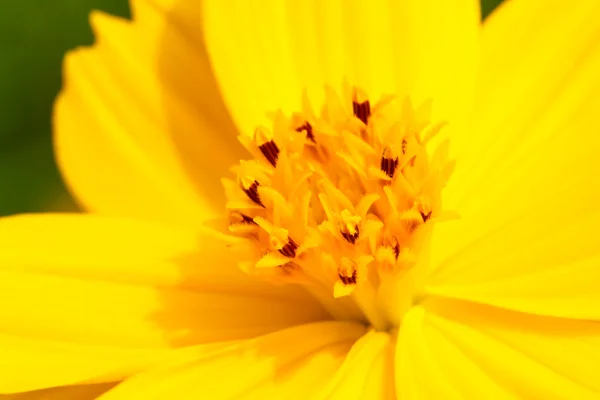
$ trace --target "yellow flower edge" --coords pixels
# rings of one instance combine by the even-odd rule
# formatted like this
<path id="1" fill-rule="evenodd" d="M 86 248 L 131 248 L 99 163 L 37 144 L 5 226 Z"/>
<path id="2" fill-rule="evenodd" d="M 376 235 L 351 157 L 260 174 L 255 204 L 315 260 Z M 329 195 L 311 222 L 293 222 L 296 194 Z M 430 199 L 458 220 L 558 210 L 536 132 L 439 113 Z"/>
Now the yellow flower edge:
<path id="1" fill-rule="evenodd" d="M 14 393 L 63 386 L 67 397 L 68 386 L 124 381 L 101 398 L 446 398 L 597 398 L 600 392 L 596 361 L 600 355 L 600 304 L 596 226 L 600 222 L 598 181 L 600 48 L 597 2 L 513 1 L 504 4 L 480 27 L 476 2 L 401 1 L 394 5 L 360 2 L 309 4 L 302 2 L 219 3 L 205 0 L 201 8 L 192 1 L 137 1 L 132 2 L 133 23 L 95 13 L 92 18 L 98 41 L 92 49 L 77 50 L 66 59 L 65 87 L 57 102 L 54 117 L 58 161 L 75 195 L 93 215 L 29 215 L 1 219 L 0 291 L 2 298 L 0 345 L 2 352 L 0 393 Z M 445 130 L 456 166 L 443 193 L 444 207 L 459 212 L 460 219 L 437 224 L 431 238 L 427 277 L 422 298 L 403 315 L 397 329 L 374 330 L 350 317 L 334 321 L 317 300 L 296 287 L 271 285 L 241 272 L 226 240 L 202 224 L 218 215 L 225 200 L 218 180 L 230 165 L 246 157 L 235 140 L 236 132 L 251 134 L 270 111 L 298 112 L 303 89 L 307 89 L 317 104 L 322 84 L 337 85 L 345 78 L 375 99 L 385 93 L 411 97 L 417 103 L 433 98 L 435 119 L 450 122 Z"/>

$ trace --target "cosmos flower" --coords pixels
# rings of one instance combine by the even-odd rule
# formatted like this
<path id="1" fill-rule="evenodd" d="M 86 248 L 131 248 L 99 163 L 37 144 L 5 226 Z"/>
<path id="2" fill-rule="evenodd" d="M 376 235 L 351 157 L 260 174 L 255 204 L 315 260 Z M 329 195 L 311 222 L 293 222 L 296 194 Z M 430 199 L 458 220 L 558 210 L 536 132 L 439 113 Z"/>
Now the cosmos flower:
<path id="1" fill-rule="evenodd" d="M 600 222 L 600 138 L 600 4 L 596 1 L 515 0 L 505 3 L 481 26 L 477 1 L 249 1 L 133 0 L 133 23 L 97 13 L 91 17 L 98 43 L 67 56 L 64 87 L 55 108 L 57 158 L 74 194 L 90 214 L 17 216 L 1 220 L 0 392 L 13 393 L 51 388 L 61 399 L 92 397 L 104 392 L 102 399 L 268 398 L 419 399 L 591 399 L 600 397 L 600 249 L 596 232 Z M 49 391 L 23 394 L 31 399 Z"/>

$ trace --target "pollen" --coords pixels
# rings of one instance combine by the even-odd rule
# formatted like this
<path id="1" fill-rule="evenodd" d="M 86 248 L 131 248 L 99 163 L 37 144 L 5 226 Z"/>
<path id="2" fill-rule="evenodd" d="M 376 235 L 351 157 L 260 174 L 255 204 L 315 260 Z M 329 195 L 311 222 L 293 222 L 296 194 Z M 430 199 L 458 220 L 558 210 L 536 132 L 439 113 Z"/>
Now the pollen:
<path id="1" fill-rule="evenodd" d="M 242 250 L 241 266 L 245 272 L 280 282 L 306 285 L 311 292 L 328 293 L 333 303 L 342 297 L 351 297 L 368 322 L 376 326 L 393 326 L 399 323 L 386 308 L 393 307 L 394 296 L 416 296 L 416 288 L 407 283 L 407 276 L 419 268 L 420 257 L 425 250 L 423 237 L 430 231 L 425 228 L 445 219 L 441 201 L 441 192 L 452 172 L 453 163 L 448 160 L 447 143 L 436 139 L 445 124 L 431 122 L 431 102 L 414 107 L 410 100 L 386 95 L 374 103 L 362 90 L 345 85 L 342 96 L 330 87 L 325 87 L 325 102 L 317 113 L 305 97 L 302 108 L 289 117 L 279 110 L 272 115 L 272 128 L 258 127 L 252 135 L 242 134 L 240 140 L 253 156 L 232 167 L 233 177 L 223 180 L 227 198 L 229 234 L 236 239 L 232 245 Z"/>

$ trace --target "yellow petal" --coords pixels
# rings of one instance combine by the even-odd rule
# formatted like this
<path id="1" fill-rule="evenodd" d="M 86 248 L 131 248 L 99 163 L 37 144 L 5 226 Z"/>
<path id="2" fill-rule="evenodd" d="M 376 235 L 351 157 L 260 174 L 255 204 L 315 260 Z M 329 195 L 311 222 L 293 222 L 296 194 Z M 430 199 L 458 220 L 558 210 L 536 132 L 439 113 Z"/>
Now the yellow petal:
<path id="1" fill-rule="evenodd" d="M 282 288 L 256 282 L 237 269 L 234 258 L 223 243 L 206 233 L 193 233 L 150 222 L 81 215 L 47 215 L 3 218 L 0 222 L 0 304 L 11 305 L 0 308 L 0 377 L 0 393 L 27 390 L 83 382 L 102 382 L 122 378 L 164 355 L 168 349 L 186 345 L 248 338 L 298 324 L 329 317 L 310 296 L 292 287 Z"/>
<path id="2" fill-rule="evenodd" d="M 473 93 L 479 26 L 479 2 L 472 0 L 456 0 L 445 2 L 417 0 L 390 1 L 381 0 L 368 2 L 356 0 L 348 1 L 337 0 L 320 2 L 294 1 L 244 1 L 224 2 L 211 0 L 202 2 L 208 50 L 225 99 L 241 131 L 250 134 L 256 125 L 263 122 L 266 112 L 281 109 L 286 112 L 300 111 L 302 89 L 309 88 L 309 95 L 315 89 L 321 90 L 324 83 L 340 88 L 343 78 L 365 90 L 375 101 L 382 94 L 413 95 L 417 103 L 433 96 L 437 108 L 450 113 L 468 105 Z"/>
<path id="3" fill-rule="evenodd" d="M 458 348 L 454 344 L 427 325 L 425 309 L 418 306 L 411 309 L 404 317 L 398 336 L 398 342 L 396 348 L 396 382 L 397 396 L 398 400 L 429 399 L 446 399 L 451 400 L 474 399 L 512 399 L 508 392 L 501 388 Z"/>
<path id="4" fill-rule="evenodd" d="M 469 300 L 534 314 L 561 317 L 600 320 L 600 292 L 599 288 L 600 276 L 600 256 L 595 256 L 560 266 L 548 268 L 541 271 L 530 273 L 525 272 L 517 276 L 477 283 L 460 285 L 444 284 L 431 286 L 429 290 L 430 294 Z"/>
<path id="5" fill-rule="evenodd" d="M 98 41 L 93 47 L 75 50 L 66 57 L 64 69 L 64 87 L 55 105 L 54 118 L 55 144 L 60 167 L 71 189 L 87 209 L 110 215 L 131 216 L 195 225 L 223 208 L 224 200 L 218 174 L 240 158 L 241 152 L 233 125 L 223 104 L 210 69 L 202 42 L 196 38 L 190 38 L 177 21 L 170 19 L 168 10 L 161 10 L 146 1 L 136 1 L 133 5 L 134 23 L 99 13 L 92 13 L 91 22 Z"/>
<path id="6" fill-rule="evenodd" d="M 117 383 L 104 383 L 100 384 L 78 385 L 45 389 L 8 395 L 0 395 L 0 400 L 93 400 L 103 393 L 114 387 Z"/>
<path id="7" fill-rule="evenodd" d="M 464 390 L 476 389 L 479 382 L 474 376 L 470 376 L 457 357 L 444 359 L 444 348 L 455 348 L 469 364 L 515 398 L 524 399 L 600 399 L 600 385 L 597 361 L 600 357 L 600 324 L 596 322 L 534 316 L 510 311 L 505 311 L 486 306 L 457 302 L 440 302 L 432 306 L 422 322 L 423 333 L 433 352 L 438 353 L 440 362 L 444 362 L 451 368 L 468 379 L 468 384 L 460 393 L 463 398 L 501 398 L 489 395 L 476 397 L 469 396 Z"/>
<path id="8" fill-rule="evenodd" d="M 370 331 L 354 344 L 342 366 L 332 377 L 330 382 L 314 399 L 342 399 L 346 400 L 359 399 L 387 399 L 394 398 L 394 381 L 393 377 L 394 363 L 394 341 L 389 333 Z"/>
<path id="9" fill-rule="evenodd" d="M 461 220 L 438 224 L 433 240 L 432 262 L 437 269 L 430 280 L 429 293 L 477 301 L 538 314 L 582 318 L 600 319 L 600 295 L 596 292 L 600 276 L 596 268 L 600 254 L 596 230 L 600 223 L 600 164 L 597 160 L 600 153 L 600 112 L 600 4 L 596 1 L 516 1 L 505 3 L 485 24 L 483 39 L 484 51 L 482 83 L 472 128 L 463 135 L 456 135 L 452 143 L 457 155 L 456 169 L 445 192 L 445 207 L 459 212 Z"/>
<path id="10" fill-rule="evenodd" d="M 222 399 L 249 399 L 290 398 L 305 399 L 319 390 L 343 363 L 345 357 L 353 342 L 365 333 L 366 328 L 360 324 L 332 321 L 299 326 L 240 343 L 213 354 L 203 355 L 202 350 L 192 348 L 181 358 L 156 369 L 148 371 L 126 381 L 101 398 L 107 400 L 139 398 L 149 399 L 195 399 L 199 398 Z"/>

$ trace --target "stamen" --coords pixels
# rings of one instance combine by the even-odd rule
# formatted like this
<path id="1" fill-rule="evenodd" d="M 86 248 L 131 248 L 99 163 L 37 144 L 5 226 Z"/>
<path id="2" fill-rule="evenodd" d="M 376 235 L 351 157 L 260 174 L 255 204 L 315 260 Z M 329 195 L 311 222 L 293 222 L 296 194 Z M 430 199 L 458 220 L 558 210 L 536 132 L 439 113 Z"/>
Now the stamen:
<path id="1" fill-rule="evenodd" d="M 245 256 L 239 265 L 246 273 L 255 274 L 273 282 L 296 283 L 308 286 L 337 319 L 366 319 L 380 331 L 399 324 L 403 314 L 401 307 L 412 304 L 414 276 L 403 272 L 421 267 L 416 262 L 430 230 L 417 228 L 425 224 L 439 223 L 442 211 L 440 192 L 447 181 L 453 166 L 442 146 L 430 157 L 422 137 L 431 137 L 442 125 L 430 125 L 427 108 L 415 109 L 408 99 L 402 103 L 385 97 L 372 106 L 366 93 L 346 85 L 341 96 L 332 88 L 326 86 L 325 101 L 318 114 L 305 100 L 301 111 L 288 117 L 280 111 L 273 113 L 273 127 L 257 127 L 253 136 L 241 135 L 240 139 L 254 158 L 242 161 L 231 169 L 238 180 L 224 179 L 229 221 L 228 235 L 232 236 L 231 246 Z M 323 293 L 333 293 L 333 298 L 322 297 Z M 344 300 L 333 300 L 352 295 Z"/>
<path id="2" fill-rule="evenodd" d="M 359 119 L 366 125 L 368 124 L 368 120 L 371 114 L 370 104 L 368 100 L 361 102 L 353 101 L 353 112 L 355 116 Z"/>
<path id="3" fill-rule="evenodd" d="M 361 218 L 352 214 L 349 210 L 345 209 L 340 213 L 341 222 L 340 220 L 340 230 L 341 234 L 345 240 L 354 245 L 360 234 L 359 226 L 361 221 Z"/>
<path id="4" fill-rule="evenodd" d="M 279 153 L 279 149 L 275 143 L 274 141 L 269 141 L 259 146 L 259 148 L 262 153 L 269 162 L 273 167 L 276 167 L 277 162 Z"/>
<path id="5" fill-rule="evenodd" d="M 345 285 L 355 285 L 357 282 L 357 268 L 355 262 L 348 258 L 341 258 L 341 264 L 338 270 L 338 276 L 341 282 Z"/>
<path id="6" fill-rule="evenodd" d="M 424 223 L 428 221 L 431 218 L 433 210 L 432 209 L 428 202 L 421 196 L 420 196 L 415 199 L 414 205 L 419 212 L 421 216 Z"/>
<path id="7" fill-rule="evenodd" d="M 305 131 L 305 132 L 307 139 L 311 141 L 316 144 L 316 142 L 313 131 L 312 125 L 307 121 L 305 121 L 305 123 L 301 126 L 296 128 L 296 131 L 299 132 Z"/>
<path id="8" fill-rule="evenodd" d="M 383 246 L 390 248 L 392 251 L 396 260 L 397 261 L 399 257 L 401 248 L 398 240 L 395 235 L 388 231 L 384 234 L 383 239 Z"/>
<path id="9" fill-rule="evenodd" d="M 420 213 L 423 220 L 423 222 L 427 222 L 431 217 L 432 213 L 432 211 L 425 213 L 421 211 Z"/>
<path id="10" fill-rule="evenodd" d="M 296 257 L 296 250 L 297 250 L 299 246 L 298 245 L 293 239 L 288 237 L 288 241 L 279 251 L 281 254 L 289 258 L 293 258 Z"/>
<path id="11" fill-rule="evenodd" d="M 386 147 L 383 152 L 381 159 L 381 169 L 388 177 L 393 178 L 395 172 L 399 162 L 398 157 L 394 157 L 392 152 L 390 148 Z"/>
<path id="12" fill-rule="evenodd" d="M 255 130 L 255 139 L 261 152 L 272 166 L 276 167 L 280 151 L 278 147 L 268 133 L 265 128 L 260 127 Z"/>
<path id="13" fill-rule="evenodd" d="M 248 197 L 252 201 L 258 205 L 265 207 L 260 198 L 258 191 L 259 186 L 260 186 L 259 182 L 251 178 L 242 178 L 242 188 L 244 192 Z"/>
<path id="14" fill-rule="evenodd" d="M 342 236 L 350 243 L 354 245 L 360 234 L 359 229 L 359 228 L 356 224 L 354 228 L 354 233 L 350 233 L 350 232 L 346 230 L 342 230 L 341 232 Z"/>
<path id="15" fill-rule="evenodd" d="M 253 218 L 245 214 L 238 211 L 232 211 L 230 215 L 230 221 L 233 225 L 235 223 L 250 224 L 256 224 L 253 219 Z"/>
<path id="16" fill-rule="evenodd" d="M 296 257 L 297 250 L 299 246 L 289 235 L 289 231 L 284 228 L 274 226 L 268 221 L 261 217 L 256 217 L 256 223 L 269 233 L 271 245 L 282 255 L 289 258 L 292 258 Z"/>
<path id="17" fill-rule="evenodd" d="M 345 276 L 340 273 L 338 275 L 340 279 L 345 285 L 356 284 L 357 280 L 357 271 L 355 270 L 351 273 L 353 274 L 349 277 Z"/>
<path id="18" fill-rule="evenodd" d="M 395 242 L 397 243 L 393 246 L 393 250 L 396 260 L 398 259 L 400 252 L 400 248 L 399 243 Z"/>

